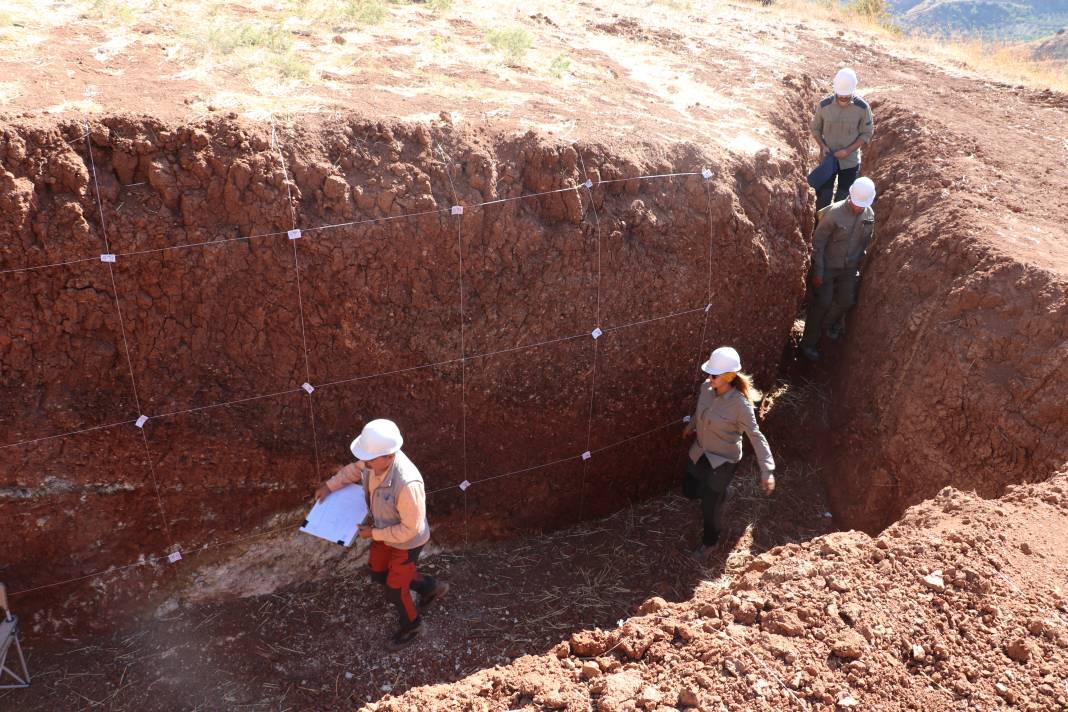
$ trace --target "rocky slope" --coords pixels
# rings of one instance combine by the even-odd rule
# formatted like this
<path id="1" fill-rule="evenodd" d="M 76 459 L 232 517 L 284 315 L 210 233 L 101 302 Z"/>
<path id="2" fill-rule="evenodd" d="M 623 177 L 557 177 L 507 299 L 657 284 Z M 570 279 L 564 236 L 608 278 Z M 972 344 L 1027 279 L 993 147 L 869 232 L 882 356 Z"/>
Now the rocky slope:
<path id="1" fill-rule="evenodd" d="M 900 710 L 1012 708 L 1039 711 L 1068 708 L 1068 590 L 1065 585 L 1068 568 L 1068 476 L 1062 474 L 1044 483 L 1014 488 L 1002 500 L 986 500 L 947 488 L 930 501 L 909 509 L 901 520 L 873 539 L 859 532 L 844 532 L 774 549 L 753 559 L 726 592 L 699 588 L 692 601 L 673 605 L 653 597 L 617 629 L 579 631 L 546 655 L 522 657 L 510 665 L 483 671 L 454 684 L 423 687 L 365 707 L 376 712 L 411 710 L 480 710 L 553 709 L 601 712 L 751 709 L 859 709 Z"/>

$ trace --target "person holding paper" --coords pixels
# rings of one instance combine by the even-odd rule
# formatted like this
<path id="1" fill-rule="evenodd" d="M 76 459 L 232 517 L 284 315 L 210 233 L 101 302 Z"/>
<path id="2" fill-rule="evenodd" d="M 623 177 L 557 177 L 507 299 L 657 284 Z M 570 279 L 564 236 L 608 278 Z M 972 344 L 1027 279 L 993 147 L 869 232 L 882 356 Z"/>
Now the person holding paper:
<path id="1" fill-rule="evenodd" d="M 377 419 L 368 422 L 349 448 L 358 460 L 343 467 L 315 491 L 315 499 L 321 500 L 348 484 L 363 484 L 369 514 L 358 530 L 358 537 L 371 540 L 369 563 L 372 580 L 385 585 L 387 598 L 397 610 L 400 626 L 388 644 L 391 650 L 397 650 L 413 642 L 426 631 L 419 614 L 448 592 L 448 583 L 418 572 L 416 567 L 422 549 L 429 540 L 430 530 L 426 515 L 424 483 L 419 470 L 401 450 L 403 439 L 396 424 L 389 420 Z M 419 594 L 418 607 L 413 600 L 411 590 Z"/>
<path id="2" fill-rule="evenodd" d="M 683 431 L 683 438 L 696 437 L 691 445 L 683 485 L 683 494 L 692 499 L 700 499 L 704 521 L 702 541 L 692 555 L 697 561 L 704 561 L 719 542 L 722 528 L 722 513 L 728 487 L 733 478 L 736 467 L 742 456 L 742 435 L 747 434 L 756 454 L 761 474 L 761 487 L 768 496 L 775 488 L 775 463 L 767 441 L 756 422 L 753 403 L 760 399 L 760 394 L 752 384 L 749 376 L 742 373 L 739 355 L 733 347 L 719 347 L 701 367 L 709 377 L 702 383 L 695 412 Z"/>

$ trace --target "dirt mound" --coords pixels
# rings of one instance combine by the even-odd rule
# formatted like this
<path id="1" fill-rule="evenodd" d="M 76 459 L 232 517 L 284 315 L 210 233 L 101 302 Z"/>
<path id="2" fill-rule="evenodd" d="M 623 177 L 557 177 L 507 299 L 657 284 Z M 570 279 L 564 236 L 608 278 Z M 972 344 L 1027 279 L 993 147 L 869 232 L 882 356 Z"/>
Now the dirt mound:
<path id="1" fill-rule="evenodd" d="M 1015 489 L 1001 501 L 985 500 L 947 488 L 931 500 L 908 510 L 902 520 L 874 539 L 857 532 L 838 533 L 774 549 L 752 560 L 726 592 L 700 588 L 692 601 L 674 605 L 656 597 L 642 604 L 638 615 L 615 629 L 578 632 L 547 655 L 523 657 L 510 665 L 483 671 L 455 684 L 419 688 L 365 707 L 369 710 L 453 709 L 460 710 L 553 709 L 575 710 L 758 709 L 988 709 L 1007 703 L 1026 710 L 1068 709 L 1063 673 L 1068 667 L 1068 552 L 1062 544 L 1068 532 L 1068 476 L 1062 474 L 1042 484 Z"/>

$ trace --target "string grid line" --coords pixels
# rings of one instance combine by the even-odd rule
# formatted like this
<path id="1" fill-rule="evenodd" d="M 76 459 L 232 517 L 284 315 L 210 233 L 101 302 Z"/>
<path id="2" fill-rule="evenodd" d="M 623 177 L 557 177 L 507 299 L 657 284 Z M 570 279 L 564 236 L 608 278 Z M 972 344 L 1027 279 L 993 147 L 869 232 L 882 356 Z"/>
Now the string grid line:
<path id="1" fill-rule="evenodd" d="M 297 227 L 297 209 L 293 202 L 292 192 L 285 159 L 281 145 L 277 140 L 275 126 L 272 121 L 272 144 L 276 149 L 283 173 L 283 177 L 287 192 L 292 229 L 297 234 L 296 238 L 289 234 L 292 247 L 301 339 L 303 350 L 306 379 L 305 383 L 310 385 L 312 381 L 301 285 L 300 267 L 297 244 L 301 233 Z M 314 403 L 314 389 L 307 391 L 309 416 L 312 433 L 312 441 L 317 480 L 321 478 L 320 454 L 319 450 Z"/>
<path id="2" fill-rule="evenodd" d="M 446 208 L 297 229 L 297 216 L 284 155 L 272 123 L 271 143 L 278 155 L 286 187 L 292 230 L 265 233 L 112 254 L 91 143 L 89 125 L 86 121 L 84 138 L 87 145 L 103 239 L 108 260 L 100 258 L 108 267 L 138 419 L 121 421 L 0 446 L 4 449 L 47 441 L 134 423 L 138 426 L 168 545 L 175 555 L 195 553 L 293 529 L 291 525 L 211 543 L 185 550 L 175 546 L 163 504 L 152 453 L 143 425 L 145 420 L 170 417 L 301 392 L 301 387 L 148 416 L 141 413 L 141 405 L 113 267 L 115 259 L 289 235 L 293 243 L 294 265 L 307 385 L 311 385 L 310 359 L 300 277 L 298 239 L 307 233 L 442 213 Z M 695 172 L 669 173 L 592 182 L 581 153 L 576 150 L 586 182 L 582 184 L 462 206 L 449 167 L 449 158 L 438 145 L 456 208 L 450 212 L 456 217 L 459 280 L 460 354 L 458 358 L 320 384 L 312 389 L 328 387 L 399 373 L 460 363 L 462 381 L 463 453 L 465 529 L 467 521 L 467 487 L 525 473 L 580 458 L 584 461 L 582 490 L 590 456 L 678 424 L 678 419 L 591 451 L 593 417 L 595 410 L 597 360 L 597 334 L 594 338 L 590 394 L 591 401 L 587 421 L 586 452 L 545 463 L 485 477 L 468 483 L 466 379 L 466 361 L 589 337 L 586 333 L 549 339 L 532 344 L 504 348 L 473 355 L 466 354 L 462 217 L 464 208 L 475 209 L 586 188 L 597 244 L 595 325 L 601 322 L 601 239 L 599 218 L 592 190 L 593 186 L 618 182 L 702 175 Z M 168 557 L 152 555 L 137 562 L 18 591 L 11 595 L 19 595 L 161 562 Z M 94 257 L 56 263 L 0 270 L 0 274 L 34 271 L 95 261 Z M 606 333 L 692 313 L 701 308 L 695 308 L 602 329 Z M 313 400 L 309 398 L 314 450 L 317 472 L 320 466 Z M 431 490 L 428 495 L 450 490 L 453 486 Z M 711 243 L 709 291 L 711 297 Z"/>
<path id="3" fill-rule="evenodd" d="M 140 417 L 141 407 L 132 360 L 123 317 L 113 263 L 106 262 L 113 291 L 114 302 L 123 342 L 124 352 L 128 366 L 131 385 L 137 411 Z M 172 547 L 174 543 L 165 510 L 154 465 L 154 459 L 143 428 L 141 428 L 141 438 L 159 512 L 168 546 Z M 97 176 L 89 123 L 85 122 L 85 141 L 90 162 L 96 201 L 98 206 L 102 237 L 105 244 L 105 253 L 111 254 L 110 244 L 107 235 L 106 223 Z"/>

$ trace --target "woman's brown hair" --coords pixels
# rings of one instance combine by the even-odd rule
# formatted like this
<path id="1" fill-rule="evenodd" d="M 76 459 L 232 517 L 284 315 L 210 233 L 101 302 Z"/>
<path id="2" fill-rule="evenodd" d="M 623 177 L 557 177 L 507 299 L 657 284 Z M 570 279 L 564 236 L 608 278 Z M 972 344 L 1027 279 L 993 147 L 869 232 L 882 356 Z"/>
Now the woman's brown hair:
<path id="1" fill-rule="evenodd" d="M 759 402 L 762 398 L 762 393 L 754 386 L 750 375 L 738 372 L 730 383 L 747 398 L 752 403 Z"/>

